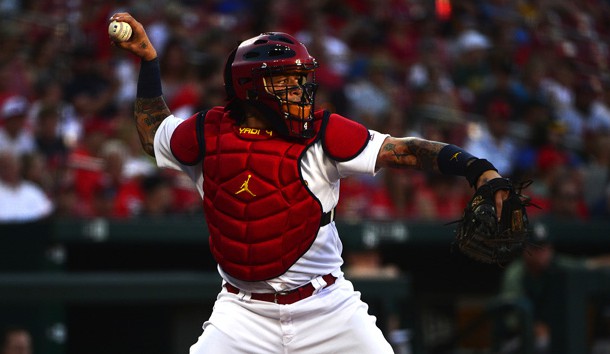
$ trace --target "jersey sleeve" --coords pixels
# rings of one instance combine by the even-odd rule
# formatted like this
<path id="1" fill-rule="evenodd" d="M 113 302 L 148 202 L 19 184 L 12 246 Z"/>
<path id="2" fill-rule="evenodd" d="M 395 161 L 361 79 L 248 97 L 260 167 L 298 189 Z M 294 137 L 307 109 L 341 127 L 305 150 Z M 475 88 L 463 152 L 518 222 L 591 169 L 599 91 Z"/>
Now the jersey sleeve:
<path id="1" fill-rule="evenodd" d="M 183 124 L 186 120 L 170 115 L 160 125 L 155 135 L 154 142 L 154 146 L 156 162 L 158 167 L 178 170 L 186 173 L 195 184 L 200 195 L 203 196 L 202 186 L 203 184 L 203 176 L 201 162 L 190 165 L 182 164 L 173 154 L 171 145 L 172 137 L 180 124 Z"/>
<path id="2" fill-rule="evenodd" d="M 373 130 L 369 130 L 369 142 L 361 152 L 355 157 L 347 161 L 337 162 L 336 166 L 340 177 L 341 178 L 353 175 L 362 174 L 374 175 L 378 172 L 375 168 L 379 152 L 384 141 L 389 135 L 387 134 L 382 134 Z"/>

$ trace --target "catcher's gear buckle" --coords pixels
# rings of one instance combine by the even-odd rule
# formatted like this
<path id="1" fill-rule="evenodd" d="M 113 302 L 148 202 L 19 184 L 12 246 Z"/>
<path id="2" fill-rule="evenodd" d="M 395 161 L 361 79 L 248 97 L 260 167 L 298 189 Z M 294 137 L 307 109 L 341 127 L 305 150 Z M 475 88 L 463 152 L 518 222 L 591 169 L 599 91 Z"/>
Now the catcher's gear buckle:
<path id="1" fill-rule="evenodd" d="M 274 303 L 277 304 L 278 304 L 278 296 L 284 296 L 289 294 L 295 290 L 290 290 L 292 291 L 279 291 L 274 293 Z"/>

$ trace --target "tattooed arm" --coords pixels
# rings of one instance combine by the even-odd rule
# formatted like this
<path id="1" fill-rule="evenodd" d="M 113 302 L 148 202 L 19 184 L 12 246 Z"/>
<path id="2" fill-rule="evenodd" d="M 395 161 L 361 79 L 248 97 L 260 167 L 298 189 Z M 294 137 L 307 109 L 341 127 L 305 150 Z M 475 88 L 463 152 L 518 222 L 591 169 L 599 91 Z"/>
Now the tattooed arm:
<path id="1" fill-rule="evenodd" d="M 438 171 L 437 157 L 440 150 L 447 144 L 413 137 L 399 138 L 390 137 L 386 139 L 381 148 L 377 160 L 377 168 L 387 167 L 404 168 L 411 168 L 428 171 Z"/>
<path id="2" fill-rule="evenodd" d="M 131 37 L 128 41 L 122 42 L 112 42 L 113 45 L 128 51 L 142 59 L 140 73 L 138 80 L 138 94 L 135 102 L 134 115 L 136 125 L 142 147 L 147 154 L 154 156 L 154 152 L 153 143 L 155 134 L 159 126 L 164 119 L 171 114 L 163 98 L 161 90 L 160 73 L 158 67 L 158 62 L 156 50 L 150 41 L 142 25 L 137 21 L 128 13 L 116 13 L 110 19 L 110 21 L 116 20 L 128 23 L 132 28 L 133 32 Z"/>
<path id="3" fill-rule="evenodd" d="M 141 144 L 145 152 L 150 156 L 154 156 L 154 149 L 153 144 L 155 134 L 159 126 L 164 119 L 171 114 L 162 96 L 154 98 L 136 98 L 134 114 L 135 115 L 136 125 Z"/>
<path id="4" fill-rule="evenodd" d="M 378 168 L 388 167 L 397 168 L 411 168 L 425 171 L 440 172 L 438 160 L 440 151 L 449 144 L 440 142 L 411 137 L 400 138 L 388 137 L 384 142 L 378 154 L 376 166 Z M 490 169 L 481 173 L 476 181 L 477 188 L 491 179 L 501 177 L 496 170 Z M 476 160 L 473 159 L 466 165 L 469 165 Z"/>

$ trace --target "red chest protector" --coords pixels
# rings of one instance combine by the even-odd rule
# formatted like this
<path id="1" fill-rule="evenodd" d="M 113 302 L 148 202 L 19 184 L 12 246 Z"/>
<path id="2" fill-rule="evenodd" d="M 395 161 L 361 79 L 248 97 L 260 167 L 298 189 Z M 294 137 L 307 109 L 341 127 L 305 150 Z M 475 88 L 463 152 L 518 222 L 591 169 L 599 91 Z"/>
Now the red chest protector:
<path id="1" fill-rule="evenodd" d="M 300 173 L 300 162 L 305 150 L 323 136 L 324 151 L 335 160 L 345 160 L 353 158 L 365 147 L 368 140 L 368 130 L 359 124 L 337 115 L 325 115 L 322 111 L 315 113 L 319 136 L 306 140 L 287 140 L 265 130 L 235 127 L 235 121 L 220 108 L 213 108 L 204 116 L 202 141 L 206 148 L 203 155 L 204 195 L 203 205 L 210 234 L 209 244 L 212 254 L 225 272 L 236 278 L 247 281 L 267 280 L 281 275 L 307 251 L 315 239 L 321 224 L 322 210 L 321 204 L 306 186 Z M 192 132 L 193 124 L 186 122 L 184 130 Z M 196 156 L 191 148 L 188 156 Z M 327 133 L 330 129 L 338 133 Z M 179 150 L 177 142 L 175 156 Z"/>

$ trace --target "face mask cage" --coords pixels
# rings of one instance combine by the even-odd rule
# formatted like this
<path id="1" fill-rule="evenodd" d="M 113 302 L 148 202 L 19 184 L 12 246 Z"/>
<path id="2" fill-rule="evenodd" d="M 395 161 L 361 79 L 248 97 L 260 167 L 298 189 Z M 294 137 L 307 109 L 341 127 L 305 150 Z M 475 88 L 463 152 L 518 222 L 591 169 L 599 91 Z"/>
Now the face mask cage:
<path id="1" fill-rule="evenodd" d="M 315 65 L 296 65 L 292 66 L 286 66 L 263 69 L 260 70 L 261 81 L 263 86 L 264 95 L 259 96 L 259 99 L 269 102 L 272 109 L 279 113 L 285 126 L 287 127 L 289 135 L 294 137 L 307 138 L 313 137 L 315 130 L 313 125 L 315 94 L 318 86 L 315 82 L 315 75 L 314 71 Z"/>

